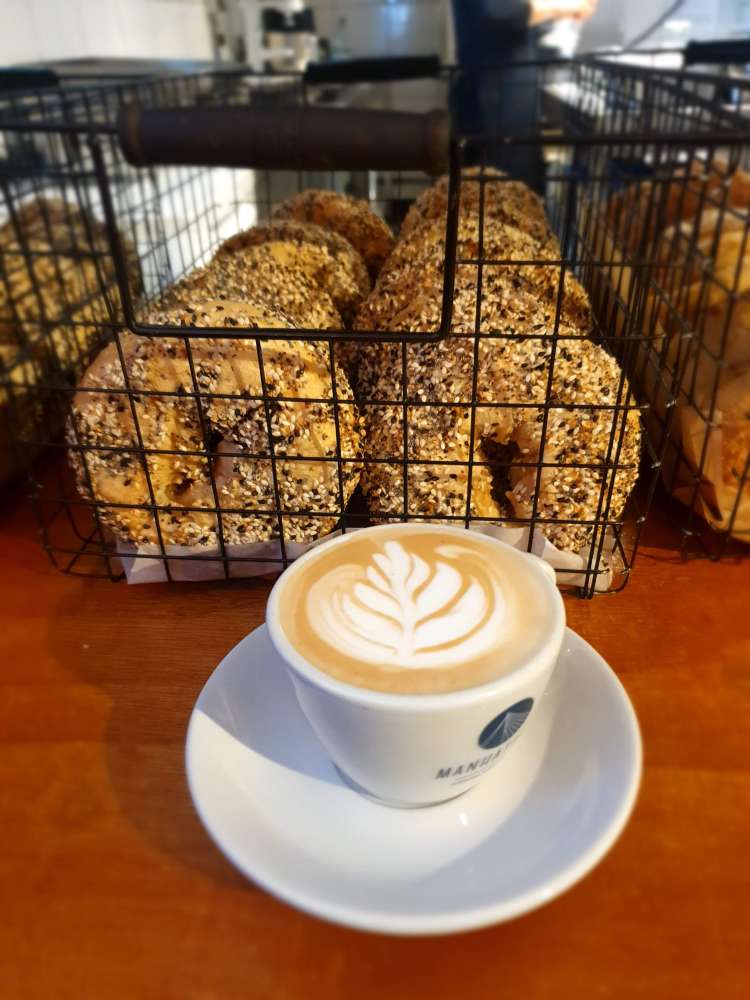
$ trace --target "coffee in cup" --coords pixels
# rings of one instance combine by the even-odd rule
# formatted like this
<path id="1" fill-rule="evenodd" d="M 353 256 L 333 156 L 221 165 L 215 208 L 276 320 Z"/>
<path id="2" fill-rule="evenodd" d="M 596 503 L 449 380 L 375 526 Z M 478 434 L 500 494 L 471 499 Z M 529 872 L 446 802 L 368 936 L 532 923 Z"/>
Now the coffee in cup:
<path id="1" fill-rule="evenodd" d="M 372 690 L 405 694 L 445 693 L 484 684 L 512 671 L 527 660 L 552 626 L 553 610 L 546 599 L 547 581 L 535 574 L 517 572 L 518 556 L 512 549 L 494 548 L 489 559 L 486 540 L 478 533 L 437 528 L 406 532 L 396 524 L 382 529 L 350 533 L 342 543 L 312 554 L 305 566 L 287 577 L 279 592 L 280 624 L 292 645 L 311 665 L 343 682 Z"/>

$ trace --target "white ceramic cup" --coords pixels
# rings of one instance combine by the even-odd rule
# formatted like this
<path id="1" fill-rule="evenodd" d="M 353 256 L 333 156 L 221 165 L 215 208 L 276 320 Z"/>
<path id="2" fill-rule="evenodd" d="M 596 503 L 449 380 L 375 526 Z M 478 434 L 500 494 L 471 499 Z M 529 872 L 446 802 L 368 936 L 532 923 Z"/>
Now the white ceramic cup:
<path id="1" fill-rule="evenodd" d="M 472 539 L 485 548 L 489 561 L 500 546 L 519 574 L 534 574 L 542 579 L 544 599 L 550 602 L 552 626 L 532 656 L 511 672 L 479 686 L 437 694 L 402 694 L 376 691 L 352 685 L 328 675 L 308 662 L 290 643 L 280 623 L 285 584 L 292 574 L 300 573 L 323 547 L 345 546 L 349 533 L 326 542 L 295 560 L 274 585 L 267 604 L 266 621 L 272 644 L 288 668 L 301 709 L 342 776 L 360 791 L 388 805 L 410 807 L 430 805 L 453 798 L 474 786 L 501 760 L 511 746 L 523 737 L 523 726 L 545 690 L 557 660 L 565 629 L 565 611 L 552 568 L 538 557 L 522 552 L 479 532 Z M 466 529 L 424 524 L 405 523 L 362 529 L 366 531 L 455 533 L 461 537 Z"/>

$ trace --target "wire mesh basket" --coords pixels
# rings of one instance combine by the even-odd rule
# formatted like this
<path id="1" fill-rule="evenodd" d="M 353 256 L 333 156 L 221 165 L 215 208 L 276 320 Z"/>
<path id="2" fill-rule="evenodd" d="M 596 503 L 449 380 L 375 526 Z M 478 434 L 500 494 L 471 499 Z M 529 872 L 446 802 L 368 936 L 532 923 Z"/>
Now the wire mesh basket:
<path id="1" fill-rule="evenodd" d="M 629 368 L 639 398 L 646 403 L 645 424 L 661 466 L 661 483 L 672 501 L 672 516 L 680 527 L 684 552 L 716 558 L 741 551 L 750 538 L 750 406 L 750 332 L 747 319 L 748 273 L 745 262 L 750 204 L 747 135 L 750 81 L 705 73 L 650 71 L 624 67 L 627 87 L 601 86 L 602 103 L 597 106 L 597 129 L 630 132 L 636 108 L 638 127 L 661 138 L 652 145 L 624 143 L 611 166 L 616 176 L 597 238 L 595 253 L 609 257 L 617 266 L 601 272 L 590 286 L 602 322 L 623 330 L 614 302 L 624 297 L 631 305 L 634 331 L 641 334 Z M 619 82 L 622 70 L 607 69 L 606 76 Z M 684 145 L 679 137 L 689 136 L 693 141 Z"/>
<path id="2" fill-rule="evenodd" d="M 439 520 L 495 533 L 554 562 L 560 583 L 586 595 L 620 589 L 630 572 L 664 455 L 684 446 L 673 438 L 675 402 L 683 388 L 667 342 L 645 322 L 655 289 L 662 289 L 666 264 L 656 234 L 673 187 L 711 187 L 689 164 L 724 164 L 722 177 L 734 178 L 744 142 L 739 89 L 726 101 L 725 81 L 587 60 L 520 67 L 518 85 L 534 89 L 539 127 L 529 136 L 454 136 L 448 147 L 439 242 L 429 262 L 439 283 L 394 325 L 317 329 L 190 314 L 178 322 L 163 308 L 176 284 L 207 262 L 224 239 L 270 217 L 287 198 L 307 188 L 357 195 L 396 229 L 440 158 L 433 117 L 369 118 L 359 111 L 318 115 L 324 80 L 228 72 L 115 86 L 14 93 L 0 104 L 4 217 L 0 302 L 4 402 L 17 459 L 28 465 L 44 546 L 63 571 L 137 580 L 227 578 L 277 571 L 317 539 L 383 519 Z M 556 238 L 554 254 L 496 246 L 485 223 L 490 204 L 508 203 L 514 179 L 494 170 L 497 148 L 509 145 L 536 149 L 545 166 L 545 205 Z M 318 454 L 294 450 L 279 428 L 282 414 L 300 413 L 299 434 L 313 414 L 326 423 L 328 439 Z M 84 400 L 102 406 L 89 425 L 120 412 L 127 437 L 85 434 L 70 412 Z M 141 382 L 129 354 L 137 342 L 181 372 L 177 380 Z M 253 366 L 256 387 L 211 381 L 215 353 Z M 275 370 L 285 352 L 314 358 L 320 374 L 314 390 L 302 371 L 279 388 Z M 153 436 L 160 412 L 190 425 L 190 435 Z M 253 442 L 226 431 L 227 411 L 256 428 Z M 124 490 L 102 493 L 95 480 L 103 463 Z M 649 204 L 635 247 L 627 212 Z M 355 384 L 376 358 L 389 377 Z M 439 70 L 438 85 L 446 97 L 455 83 L 453 70 Z M 606 394 L 585 394 L 606 367 Z M 386 98 L 374 87 L 371 103 L 393 106 L 393 84 Z M 228 461 L 244 488 L 226 490 Z M 516 306 L 524 300 L 533 314 L 520 317 Z M 81 380 L 94 364 L 99 381 Z M 453 366 L 463 357 L 458 389 Z M 430 445 L 419 435 L 430 421 Z M 656 404 L 666 394 L 664 418 Z M 645 434 L 632 430 L 641 416 Z"/>

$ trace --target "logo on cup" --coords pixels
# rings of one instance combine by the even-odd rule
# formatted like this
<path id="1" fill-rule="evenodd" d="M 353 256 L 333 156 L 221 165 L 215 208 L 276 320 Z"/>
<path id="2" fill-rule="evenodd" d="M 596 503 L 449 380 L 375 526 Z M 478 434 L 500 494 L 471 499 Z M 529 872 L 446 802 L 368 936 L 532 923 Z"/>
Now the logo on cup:
<path id="1" fill-rule="evenodd" d="M 484 749 L 490 749 L 498 747 L 508 741 L 522 726 L 530 712 L 533 705 L 533 699 L 529 697 L 516 703 L 492 719 L 483 729 L 478 740 L 479 746 Z"/>

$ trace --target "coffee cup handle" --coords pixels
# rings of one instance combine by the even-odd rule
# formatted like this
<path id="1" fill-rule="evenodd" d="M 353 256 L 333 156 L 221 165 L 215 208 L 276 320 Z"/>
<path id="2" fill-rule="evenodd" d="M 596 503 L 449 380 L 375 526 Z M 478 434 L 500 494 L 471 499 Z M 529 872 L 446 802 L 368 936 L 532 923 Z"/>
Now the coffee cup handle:
<path id="1" fill-rule="evenodd" d="M 536 554 L 527 552 L 526 555 L 537 563 L 545 572 L 553 583 L 557 586 L 557 579 L 555 570 L 551 564 Z"/>

